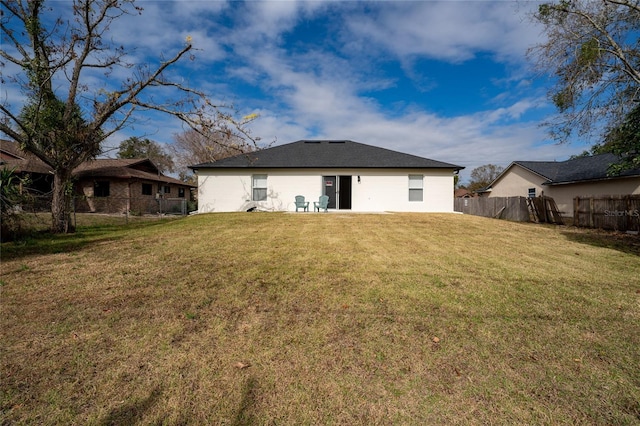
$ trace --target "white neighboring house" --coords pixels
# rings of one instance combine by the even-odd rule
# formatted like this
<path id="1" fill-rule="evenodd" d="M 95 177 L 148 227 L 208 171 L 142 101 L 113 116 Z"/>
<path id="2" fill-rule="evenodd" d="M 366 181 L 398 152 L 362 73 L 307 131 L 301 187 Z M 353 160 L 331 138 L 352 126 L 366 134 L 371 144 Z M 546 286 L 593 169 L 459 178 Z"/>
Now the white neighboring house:
<path id="1" fill-rule="evenodd" d="M 346 140 L 303 140 L 225 159 L 219 161 L 191 166 L 198 176 L 198 204 L 200 213 L 246 211 L 254 207 L 260 210 L 279 211 L 295 211 L 295 197 L 302 194 L 309 203 L 309 211 L 314 211 L 314 201 L 318 201 L 321 194 L 329 196 L 329 209 L 359 212 L 453 212 L 454 186 L 454 174 L 464 167 Z"/>
<path id="2" fill-rule="evenodd" d="M 496 197 L 510 197 L 514 196 L 533 197 L 544 195 L 554 199 L 562 216 L 573 217 L 573 199 L 577 197 L 600 196 L 612 196 L 640 194 L 640 169 L 628 170 L 614 177 L 608 174 L 609 165 L 619 162 L 619 157 L 613 154 L 601 154 L 592 156 L 580 157 L 560 162 L 536 161 L 516 161 L 510 164 L 483 192 L 483 196 Z"/>

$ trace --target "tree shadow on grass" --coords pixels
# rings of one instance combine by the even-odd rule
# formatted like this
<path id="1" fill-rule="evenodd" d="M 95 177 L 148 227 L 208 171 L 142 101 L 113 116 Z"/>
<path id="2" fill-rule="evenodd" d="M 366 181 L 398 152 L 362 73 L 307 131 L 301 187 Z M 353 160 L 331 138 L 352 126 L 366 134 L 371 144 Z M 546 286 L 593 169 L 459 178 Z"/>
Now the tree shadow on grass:
<path id="1" fill-rule="evenodd" d="M 157 387 L 144 399 L 128 403 L 112 409 L 108 414 L 99 424 L 103 426 L 130 425 L 140 422 L 143 418 L 144 414 L 158 402 L 161 392 Z"/>
<path id="2" fill-rule="evenodd" d="M 243 390 L 243 397 L 232 425 L 235 426 L 247 426 L 255 424 L 257 419 L 256 419 L 254 410 L 255 406 L 257 389 L 257 381 L 254 376 L 250 376 L 245 383 Z"/>
<path id="3" fill-rule="evenodd" d="M 149 228 L 168 225 L 168 221 L 152 221 L 125 225 L 117 225 L 79 226 L 75 233 L 65 234 L 52 234 L 48 231 L 42 231 L 30 233 L 20 240 L 2 244 L 2 256 L 3 260 L 19 259 L 30 256 L 74 252 L 95 244 L 121 240 L 127 236 L 129 231 L 134 229 Z"/>
<path id="4" fill-rule="evenodd" d="M 570 228 L 560 233 L 570 241 L 586 244 L 598 247 L 613 249 L 625 253 L 640 256 L 640 235 L 634 235 L 620 232 L 599 230 L 595 229 Z"/>

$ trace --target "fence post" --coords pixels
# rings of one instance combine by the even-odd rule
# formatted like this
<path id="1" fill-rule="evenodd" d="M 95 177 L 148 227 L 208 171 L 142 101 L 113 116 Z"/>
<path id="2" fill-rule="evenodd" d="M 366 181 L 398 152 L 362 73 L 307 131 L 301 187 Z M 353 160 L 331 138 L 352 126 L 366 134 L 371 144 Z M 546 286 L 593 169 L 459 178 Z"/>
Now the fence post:
<path id="1" fill-rule="evenodd" d="M 631 199 L 630 195 L 625 195 L 627 196 L 624 196 L 625 203 L 624 203 L 627 214 L 625 214 L 625 230 L 630 230 L 631 228 L 631 219 L 632 215 L 631 209 L 632 211 L 631 204 Z"/>
<path id="2" fill-rule="evenodd" d="M 573 225 L 575 226 L 579 226 L 579 213 L 578 211 L 580 203 L 580 197 L 574 197 L 573 202 Z"/>
<path id="3" fill-rule="evenodd" d="M 595 198 L 591 197 L 589 199 L 589 227 L 593 228 L 594 226 L 594 199 Z"/>

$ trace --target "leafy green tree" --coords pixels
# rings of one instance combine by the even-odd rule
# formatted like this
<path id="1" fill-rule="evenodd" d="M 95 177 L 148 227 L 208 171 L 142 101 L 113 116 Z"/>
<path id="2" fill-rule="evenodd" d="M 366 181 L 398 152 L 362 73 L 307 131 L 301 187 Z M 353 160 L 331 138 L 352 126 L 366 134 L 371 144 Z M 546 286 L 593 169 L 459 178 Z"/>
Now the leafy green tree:
<path id="1" fill-rule="evenodd" d="M 622 124 L 609 130 L 603 143 L 595 146 L 592 150 L 593 154 L 612 153 L 620 156 L 621 161 L 610 166 L 609 173 L 613 175 L 618 174 L 624 170 L 640 168 L 640 106 L 637 106 L 626 118 Z"/>
<path id="2" fill-rule="evenodd" d="M 175 168 L 173 160 L 171 156 L 165 152 L 163 148 L 156 142 L 146 138 L 142 139 L 134 136 L 122 141 L 119 146 L 117 157 L 123 159 L 127 159 L 148 158 L 156 165 L 161 173 L 173 172 Z"/>
<path id="3" fill-rule="evenodd" d="M 640 3 L 636 0 L 561 0 L 542 3 L 532 18 L 544 26 L 546 41 L 530 49 L 529 54 L 541 72 L 553 76 L 555 84 L 548 93 L 560 114 L 546 123 L 552 136 L 562 142 L 569 140 L 572 135 L 593 138 L 600 142 L 607 130 L 618 128 L 640 99 Z"/>
<path id="4" fill-rule="evenodd" d="M 134 66 L 126 61 L 128 49 L 113 42 L 109 35 L 113 22 L 127 14 L 142 14 L 142 9 L 132 0 L 77 0 L 66 2 L 55 2 L 47 6 L 45 0 L 1 0 L 2 10 L 0 25 L 2 40 L 0 57 L 18 71 L 14 74 L 2 73 L 2 84 L 27 95 L 27 103 L 13 106 L 8 96 L 2 96 L 0 103 L 0 131 L 20 144 L 21 148 L 34 154 L 53 169 L 52 232 L 73 232 L 71 218 L 72 172 L 81 163 L 98 155 L 103 141 L 130 123 L 139 110 L 155 110 L 177 118 L 199 132 L 208 133 L 222 124 L 223 128 L 250 145 L 255 145 L 256 141 L 242 123 L 235 120 L 233 108 L 214 104 L 206 93 L 169 78 L 167 71 L 183 60 L 193 59 L 191 38 L 187 37 L 183 45 L 154 67 L 148 64 Z M 109 77 L 104 87 L 96 86 L 94 77 L 99 70 Z M 121 81 L 114 80 L 119 74 L 127 74 Z"/>

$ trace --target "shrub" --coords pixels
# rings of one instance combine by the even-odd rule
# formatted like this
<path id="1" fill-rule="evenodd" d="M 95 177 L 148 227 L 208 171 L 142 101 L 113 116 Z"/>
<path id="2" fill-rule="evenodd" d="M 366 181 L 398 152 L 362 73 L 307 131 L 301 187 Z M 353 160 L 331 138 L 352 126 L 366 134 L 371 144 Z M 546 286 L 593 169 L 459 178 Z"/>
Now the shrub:
<path id="1" fill-rule="evenodd" d="M 14 239 L 20 234 L 21 230 L 22 211 L 21 204 L 25 198 L 21 191 L 20 185 L 28 183 L 26 178 L 21 178 L 15 173 L 15 169 L 1 168 L 0 173 L 0 241 L 8 241 Z"/>

